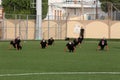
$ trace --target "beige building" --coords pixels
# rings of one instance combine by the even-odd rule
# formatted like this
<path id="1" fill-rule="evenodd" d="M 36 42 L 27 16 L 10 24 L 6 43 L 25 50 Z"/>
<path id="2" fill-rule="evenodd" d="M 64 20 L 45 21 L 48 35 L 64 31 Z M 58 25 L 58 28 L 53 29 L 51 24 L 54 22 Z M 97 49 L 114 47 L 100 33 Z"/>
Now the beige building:
<path id="1" fill-rule="evenodd" d="M 106 16 L 106 12 L 105 14 L 101 9 L 100 5 L 101 5 L 99 1 L 100 0 L 48 0 L 48 14 L 46 18 L 47 20 L 49 16 L 50 21 L 51 20 L 60 20 L 58 19 L 65 20 L 67 18 L 69 20 L 95 20 L 96 18 L 96 14 L 98 19 L 102 18 L 101 19 L 105 17 Z"/>

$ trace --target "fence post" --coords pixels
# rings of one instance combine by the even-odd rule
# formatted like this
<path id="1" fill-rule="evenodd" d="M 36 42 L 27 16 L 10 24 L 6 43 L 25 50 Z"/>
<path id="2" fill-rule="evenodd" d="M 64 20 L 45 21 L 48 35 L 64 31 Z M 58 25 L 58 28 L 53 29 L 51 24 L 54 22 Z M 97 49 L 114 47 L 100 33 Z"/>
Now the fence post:
<path id="1" fill-rule="evenodd" d="M 21 35 L 21 29 L 20 26 L 21 28 L 20 22 L 21 24 L 20 18 L 21 20 L 21 16 L 19 14 L 19 36 L 23 37 Z"/>
<path id="2" fill-rule="evenodd" d="M 17 36 L 17 25 L 16 21 L 17 19 L 17 15 L 15 13 L 15 34 L 14 32 L 15 36 L 16 39 Z"/>
<path id="3" fill-rule="evenodd" d="M 6 28 L 5 21 L 5 13 L 3 13 L 3 17 L 2 28 L 2 38 L 4 41 L 5 37 L 5 26 Z M 6 35 L 7 37 L 7 34 Z"/>
<path id="4" fill-rule="evenodd" d="M 27 14 L 26 25 L 26 41 L 28 38 L 28 16 Z"/>
<path id="5" fill-rule="evenodd" d="M 49 32 L 50 27 L 49 29 L 50 24 L 49 19 L 49 13 L 48 16 L 48 40 L 49 38 L 49 34 L 50 30 Z"/>

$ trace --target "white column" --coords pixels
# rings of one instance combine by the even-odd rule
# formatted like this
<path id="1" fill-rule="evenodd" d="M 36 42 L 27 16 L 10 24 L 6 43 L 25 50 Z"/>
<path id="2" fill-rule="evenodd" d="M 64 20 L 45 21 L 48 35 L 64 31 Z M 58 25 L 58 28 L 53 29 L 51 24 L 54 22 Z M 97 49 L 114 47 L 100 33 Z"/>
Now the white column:
<path id="1" fill-rule="evenodd" d="M 36 36 L 35 34 L 35 39 L 39 40 L 42 39 L 42 0 L 36 0 L 36 34 L 35 32 Z"/>

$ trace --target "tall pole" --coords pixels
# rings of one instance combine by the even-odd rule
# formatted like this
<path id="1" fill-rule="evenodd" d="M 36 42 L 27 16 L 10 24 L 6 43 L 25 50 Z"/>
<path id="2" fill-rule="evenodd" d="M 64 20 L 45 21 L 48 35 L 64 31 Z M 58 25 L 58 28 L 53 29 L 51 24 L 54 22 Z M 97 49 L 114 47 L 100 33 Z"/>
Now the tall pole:
<path id="1" fill-rule="evenodd" d="M 36 0 L 36 28 L 35 32 L 36 30 L 35 35 L 35 39 L 38 40 L 42 39 L 42 0 Z"/>
<path id="2" fill-rule="evenodd" d="M 68 21 L 68 15 L 69 17 L 67 9 L 67 2 L 66 4 L 66 33 L 65 37 L 67 38 L 67 30 L 68 32 L 67 28 L 68 30 L 68 23 L 67 25 Z"/>
<path id="3" fill-rule="evenodd" d="M 49 36 L 50 30 L 49 32 L 50 28 L 50 6 L 52 5 L 49 5 L 48 14 L 48 38 L 49 40 Z"/>
<path id="4" fill-rule="evenodd" d="M 84 11 L 83 0 L 81 0 L 81 4 L 82 10 L 82 20 L 84 20 Z"/>
<path id="5" fill-rule="evenodd" d="M 98 19 L 98 0 L 96 0 L 96 19 Z"/>
<path id="6" fill-rule="evenodd" d="M 110 40 L 111 36 L 111 32 L 110 19 L 111 19 L 110 12 L 110 2 L 107 1 L 109 0 L 106 0 L 107 2 L 108 16 L 108 37 Z"/>

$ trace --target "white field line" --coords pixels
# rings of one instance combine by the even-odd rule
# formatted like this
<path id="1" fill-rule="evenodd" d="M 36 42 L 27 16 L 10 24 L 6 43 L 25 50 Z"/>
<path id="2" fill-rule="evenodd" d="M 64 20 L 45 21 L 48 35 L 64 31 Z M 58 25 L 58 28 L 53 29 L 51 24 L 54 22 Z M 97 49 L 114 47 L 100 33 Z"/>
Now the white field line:
<path id="1" fill-rule="evenodd" d="M 120 72 L 41 72 L 39 73 L 27 73 L 13 74 L 0 74 L 0 77 L 15 76 L 25 76 L 38 75 L 106 75 L 104 74 L 111 75 L 120 75 Z"/>

